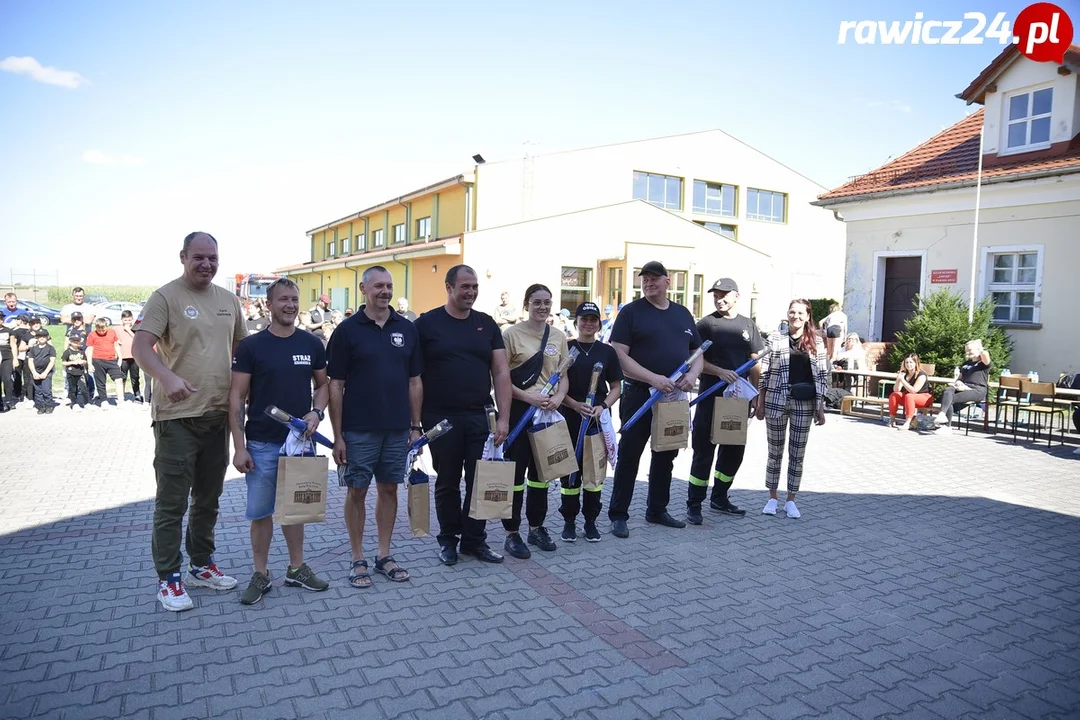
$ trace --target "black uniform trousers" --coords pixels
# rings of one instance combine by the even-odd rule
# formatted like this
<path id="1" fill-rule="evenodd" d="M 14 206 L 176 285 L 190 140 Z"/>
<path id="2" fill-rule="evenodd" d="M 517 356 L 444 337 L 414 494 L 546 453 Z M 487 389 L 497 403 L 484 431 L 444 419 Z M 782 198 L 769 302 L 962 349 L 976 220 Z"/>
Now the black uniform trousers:
<path id="1" fill-rule="evenodd" d="M 608 515 L 611 520 L 628 520 L 641 455 L 649 441 L 651 433 L 652 410 L 646 413 L 628 430 L 622 431 L 618 449 L 618 460 L 614 475 L 613 488 Z M 647 515 L 659 515 L 665 512 L 669 501 L 673 467 L 678 451 L 652 452 L 648 483 Z M 649 386 L 629 382 L 620 401 L 620 419 L 623 424 L 641 407 L 649 396 Z"/>
<path id="2" fill-rule="evenodd" d="M 707 398 L 696 406 L 693 424 L 692 437 L 693 454 L 690 472 L 687 507 L 700 507 L 706 496 L 709 479 L 710 469 L 713 464 L 713 455 L 716 455 L 712 502 L 721 504 L 726 501 L 731 482 L 741 465 L 744 457 L 745 445 L 714 445 L 711 440 L 711 434 L 715 395 Z M 729 480 L 725 483 L 721 475 Z"/>
<path id="3" fill-rule="evenodd" d="M 548 510 L 548 493 L 550 483 L 540 481 L 528 436 L 529 427 L 525 427 L 508 450 L 507 457 L 515 462 L 513 509 L 512 518 L 503 520 L 504 529 L 508 532 L 518 532 L 520 529 L 523 503 L 525 507 L 525 515 L 530 527 L 543 527 Z M 512 400 L 509 424 L 512 430 L 530 406 L 518 400 Z"/>
<path id="4" fill-rule="evenodd" d="M 437 415 L 423 412 L 422 421 L 425 428 L 430 428 L 445 418 L 451 421 L 452 427 L 446 434 L 428 446 L 436 476 L 434 494 L 436 514 L 439 524 L 438 542 L 442 545 L 457 546 L 459 538 L 462 549 L 473 549 L 486 546 L 486 521 L 472 518 L 468 515 L 474 483 L 476 463 L 480 458 L 489 433 L 485 412 L 460 415 Z M 464 501 L 462 498 L 460 488 L 463 475 L 465 484 Z"/>
<path id="5" fill-rule="evenodd" d="M 602 510 L 601 492 L 599 488 L 592 490 L 583 490 L 581 473 L 578 472 L 572 485 L 568 476 L 560 480 L 561 490 L 561 501 L 560 512 L 567 522 L 574 522 L 579 512 L 583 512 L 585 523 L 594 523 Z M 581 425 L 584 420 L 579 413 L 571 411 L 564 411 L 571 439 L 576 448 Z"/>

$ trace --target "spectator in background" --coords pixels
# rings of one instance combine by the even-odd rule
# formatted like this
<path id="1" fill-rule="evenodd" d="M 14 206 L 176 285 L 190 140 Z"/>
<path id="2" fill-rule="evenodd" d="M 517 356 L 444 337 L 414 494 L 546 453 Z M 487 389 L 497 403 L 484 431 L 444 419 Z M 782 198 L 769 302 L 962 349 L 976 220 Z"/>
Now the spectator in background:
<path id="1" fill-rule="evenodd" d="M 72 302 L 65 305 L 61 308 L 61 323 L 69 327 L 73 326 L 73 319 L 72 315 L 77 312 L 81 315 L 83 320 L 88 326 L 94 321 L 96 314 L 92 307 L 84 303 L 85 292 L 82 287 L 75 287 L 72 291 Z"/>
<path id="2" fill-rule="evenodd" d="M 938 425 L 937 432 L 944 434 L 951 433 L 951 421 L 953 413 L 960 410 L 969 403 L 981 403 L 987 399 L 988 374 L 992 366 L 990 354 L 984 347 L 981 340 L 975 339 L 965 344 L 966 361 L 954 371 L 955 382 L 943 391 L 940 401 L 941 412 L 935 418 Z"/>
<path id="3" fill-rule="evenodd" d="M 246 323 L 247 330 L 249 335 L 259 332 L 268 327 L 270 323 L 265 310 L 261 302 L 258 300 L 251 305 L 251 311 Z"/>
<path id="4" fill-rule="evenodd" d="M 568 341 L 576 338 L 577 334 L 576 330 L 571 319 L 571 315 L 570 310 L 566 308 L 562 308 L 558 313 L 556 319 L 555 324 L 563 333 L 566 337 Z"/>
<path id="5" fill-rule="evenodd" d="M 97 318 L 94 325 L 94 331 L 88 334 L 85 342 L 86 350 L 87 370 L 93 377 L 98 397 L 98 402 L 102 410 L 109 409 L 109 404 L 106 377 L 111 378 L 114 382 L 118 406 L 124 402 L 123 374 L 119 365 L 121 350 L 120 340 L 115 330 L 109 327 L 105 318 Z"/>
<path id="6" fill-rule="evenodd" d="M 344 313 L 344 317 L 348 318 L 352 316 L 355 312 L 353 308 L 350 307 L 345 309 Z"/>
<path id="7" fill-rule="evenodd" d="M 397 302 L 399 314 L 411 322 L 415 322 L 417 318 L 416 314 L 409 309 L 409 303 L 406 297 L 400 297 Z"/>
<path id="8" fill-rule="evenodd" d="M 602 342 L 607 343 L 610 336 L 611 330 L 614 324 L 614 309 L 613 305 L 609 304 L 604 307 L 604 316 L 602 320 L 599 335 L 599 340 Z"/>
<path id="9" fill-rule="evenodd" d="M 918 355 L 913 353 L 904 358 L 901 369 L 897 374 L 895 389 L 889 396 L 889 421 L 890 427 L 895 426 L 895 417 L 900 404 L 903 404 L 906 422 L 912 430 L 916 429 L 915 421 L 916 417 L 916 409 L 928 407 L 932 404 L 933 398 L 928 377 L 921 367 Z M 896 427 L 903 427 L 903 423 Z"/>
<path id="10" fill-rule="evenodd" d="M 5 325 L 12 326 L 16 318 L 21 315 L 28 315 L 26 310 L 18 307 L 18 300 L 17 295 L 13 292 L 5 293 L 4 300 L 4 305 L 0 310 L 0 320 Z"/>
<path id="11" fill-rule="evenodd" d="M 143 399 L 141 395 L 140 370 L 138 365 L 134 358 L 133 351 L 134 332 L 133 327 L 134 319 L 131 310 L 124 310 L 121 314 L 121 328 L 116 332 L 120 343 L 120 369 L 125 383 L 130 382 L 132 401 L 142 403 Z"/>
<path id="12" fill-rule="evenodd" d="M 496 308 L 493 316 L 499 329 L 504 331 L 508 327 L 512 326 L 518 322 L 520 318 L 520 312 L 510 302 L 510 296 L 508 292 L 502 291 L 500 298 L 500 303 Z"/>
<path id="13" fill-rule="evenodd" d="M 327 338 L 324 329 L 324 324 L 330 321 L 329 304 L 330 306 L 330 297 L 324 294 L 320 296 L 316 305 L 306 313 L 307 317 L 307 323 L 304 328 L 324 341 L 324 347 L 328 339 Z"/>
<path id="14" fill-rule="evenodd" d="M 844 370 L 862 372 L 869 370 L 869 365 L 863 345 L 857 333 L 849 333 L 845 338 L 843 347 L 839 351 L 835 351 L 832 357 L 833 367 Z M 856 382 L 856 376 L 846 375 L 842 386 L 851 391 Z"/>
<path id="15" fill-rule="evenodd" d="M 75 310 L 69 315 L 70 325 L 64 335 L 69 338 L 73 336 L 79 338 L 80 348 L 85 348 L 86 339 L 89 332 L 88 328 L 84 323 L 83 315 L 81 311 Z M 87 393 L 88 401 L 92 401 L 94 397 L 94 384 L 88 374 L 87 381 Z M 92 369 L 88 369 L 88 373 L 92 373 Z M 68 389 L 65 384 L 65 390 L 70 390 Z"/>
<path id="16" fill-rule="evenodd" d="M 846 314 L 843 313 L 839 304 L 834 303 L 829 306 L 830 313 L 822 320 L 822 327 L 824 331 L 827 356 L 829 360 L 833 360 L 836 352 L 836 348 L 839 343 L 839 339 L 847 335 L 848 320 Z"/>
<path id="17" fill-rule="evenodd" d="M 18 387 L 16 401 L 26 400 L 21 404 L 25 407 L 33 407 L 33 379 L 26 358 L 26 352 L 33 342 L 33 332 L 32 327 L 41 328 L 40 319 L 35 316 L 19 315 L 16 319 L 15 326 L 12 333 L 16 340 L 17 353 L 14 360 L 15 380 Z"/>
<path id="18" fill-rule="evenodd" d="M 85 352 L 77 337 L 68 337 L 67 346 L 61 356 L 61 364 L 66 374 L 69 404 L 70 409 L 83 410 L 88 401 L 87 390 L 87 364 Z"/>
<path id="19" fill-rule="evenodd" d="M 2 388 L 2 395 L 0 395 L 0 413 L 13 408 L 17 400 L 14 388 L 14 362 L 18 352 L 18 342 L 14 333 L 14 327 L 2 323 L 0 327 L 0 388 Z"/>
<path id="20" fill-rule="evenodd" d="M 40 328 L 35 337 L 35 344 L 27 350 L 27 361 L 31 366 L 31 372 L 34 385 L 34 399 L 38 414 L 51 414 L 54 409 L 54 403 L 52 391 L 52 379 L 56 358 L 56 352 L 50 342 L 49 332 Z"/>

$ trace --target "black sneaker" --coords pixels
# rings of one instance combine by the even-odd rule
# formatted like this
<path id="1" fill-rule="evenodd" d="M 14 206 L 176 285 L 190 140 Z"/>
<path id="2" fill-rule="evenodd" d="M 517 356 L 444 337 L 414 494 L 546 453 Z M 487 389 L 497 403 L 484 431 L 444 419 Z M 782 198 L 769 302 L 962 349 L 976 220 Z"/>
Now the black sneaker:
<path id="1" fill-rule="evenodd" d="M 545 527 L 542 526 L 538 528 L 530 530 L 528 537 L 528 544 L 537 546 L 540 550 L 548 552 L 555 551 L 557 547 L 556 543 L 551 539 Z"/>
<path id="2" fill-rule="evenodd" d="M 241 604 L 248 605 L 253 605 L 259 602 L 265 594 L 269 593 L 272 589 L 271 580 L 269 573 L 265 575 L 256 571 L 253 575 L 247 588 L 241 595 L 240 600 Z"/>
<path id="3" fill-rule="evenodd" d="M 739 517 L 745 516 L 746 512 L 727 500 L 721 501 L 710 501 L 710 508 L 716 511 L 726 514 Z"/>
<path id="4" fill-rule="evenodd" d="M 521 538 L 519 532 L 508 533 L 504 544 L 504 548 L 508 554 L 519 559 L 529 559 L 531 556 L 531 552 Z"/>
<path id="5" fill-rule="evenodd" d="M 563 530 L 561 536 L 562 540 L 569 542 L 575 542 L 577 538 L 577 534 L 576 523 L 573 521 L 565 521 Z"/>
<path id="6" fill-rule="evenodd" d="M 703 525 L 703 518 L 700 506 L 688 506 L 686 512 L 685 518 L 687 523 L 694 525 Z"/>
<path id="7" fill-rule="evenodd" d="M 595 522 L 586 522 L 584 527 L 585 535 L 585 539 L 589 542 L 601 542 L 602 536 L 598 530 Z"/>
<path id="8" fill-rule="evenodd" d="M 612 520 L 612 534 L 617 537 L 625 539 L 629 537 L 629 532 L 626 520 L 619 519 L 619 520 Z"/>
<path id="9" fill-rule="evenodd" d="M 493 551 L 485 544 L 477 546 L 472 546 L 462 545 L 460 549 L 460 554 L 474 557 L 482 562 L 496 564 L 504 562 L 504 557 Z"/>

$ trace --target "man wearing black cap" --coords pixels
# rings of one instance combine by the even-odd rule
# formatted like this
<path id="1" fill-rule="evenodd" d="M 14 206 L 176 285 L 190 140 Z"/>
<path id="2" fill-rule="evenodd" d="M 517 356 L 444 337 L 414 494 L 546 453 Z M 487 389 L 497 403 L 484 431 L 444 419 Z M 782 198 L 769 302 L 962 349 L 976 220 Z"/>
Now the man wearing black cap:
<path id="1" fill-rule="evenodd" d="M 317 303 L 308 313 L 309 321 L 306 327 L 307 330 L 324 341 L 324 345 L 327 341 L 324 329 L 324 324 L 329 320 L 330 312 L 329 307 L 330 301 L 330 297 L 326 295 L 321 295 Z"/>
<path id="2" fill-rule="evenodd" d="M 640 270 L 643 297 L 626 305 L 617 316 L 610 341 L 617 353 L 628 384 L 620 405 L 620 419 L 625 423 L 645 402 L 653 388 L 662 393 L 691 390 L 703 368 L 701 358 L 674 384 L 668 378 L 701 343 L 693 317 L 687 308 L 669 300 L 667 294 L 670 282 L 666 268 L 658 261 L 649 261 Z M 627 521 L 641 455 L 651 435 L 651 410 L 621 436 L 609 512 L 613 534 L 621 539 L 629 536 Z M 646 521 L 676 528 L 685 527 L 685 523 L 674 518 L 667 512 L 673 466 L 678 450 L 651 453 Z"/>
<path id="3" fill-rule="evenodd" d="M 600 312 L 596 303 L 586 301 L 580 304 L 575 313 L 577 338 L 568 342 L 569 348 L 578 348 L 580 354 L 577 361 L 567 370 L 568 390 L 562 405 L 571 439 L 576 444 L 582 422 L 594 419 L 598 422 L 603 411 L 609 409 L 619 398 L 623 376 L 617 353 L 611 346 L 599 341 L 597 335 L 601 325 Z M 581 472 L 561 481 L 561 513 L 564 518 L 563 541 L 575 542 L 577 538 L 576 517 L 583 510 L 585 539 L 596 543 L 602 538 L 595 524 L 601 510 L 601 487 L 583 489 Z M 598 363 L 604 364 L 597 386 L 594 407 L 587 407 L 585 403 L 594 366 Z"/>
<path id="4" fill-rule="evenodd" d="M 710 290 L 716 311 L 697 322 L 697 328 L 702 340 L 711 340 L 713 345 L 704 353 L 704 363 L 700 386 L 701 392 L 722 380 L 732 385 L 739 380 L 734 370 L 763 351 L 764 343 L 754 320 L 738 314 L 736 308 L 739 298 L 738 286 L 732 278 L 721 278 L 715 282 Z M 714 400 L 710 399 L 698 404 L 694 420 L 692 438 L 693 456 L 689 481 L 686 519 L 697 526 L 702 523 L 701 505 L 705 498 L 715 447 L 711 439 Z M 745 445 L 720 445 L 716 461 L 712 496 L 710 504 L 711 509 L 733 516 L 743 517 L 746 512 L 730 502 L 728 495 L 733 479 L 743 460 Z M 749 382 L 756 388 L 760 370 L 756 364 L 749 374 Z"/>

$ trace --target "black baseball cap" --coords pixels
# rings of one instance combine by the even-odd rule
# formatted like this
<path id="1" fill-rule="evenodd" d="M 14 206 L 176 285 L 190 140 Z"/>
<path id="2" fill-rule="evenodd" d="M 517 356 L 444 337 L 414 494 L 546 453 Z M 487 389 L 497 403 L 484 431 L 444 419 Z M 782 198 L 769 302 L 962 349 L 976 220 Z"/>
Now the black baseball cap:
<path id="1" fill-rule="evenodd" d="M 75 311 L 70 314 L 70 318 L 73 320 L 78 319 L 83 319 L 83 315 L 81 312 Z"/>
<path id="2" fill-rule="evenodd" d="M 46 337 L 46 338 L 50 337 L 49 333 L 47 330 L 41 329 L 36 332 L 36 336 L 39 337 Z"/>
<path id="3" fill-rule="evenodd" d="M 577 309 L 575 315 L 578 318 L 589 315 L 593 315 L 599 318 L 601 315 L 599 307 L 593 302 L 587 301 L 580 304 Z"/>
<path id="4" fill-rule="evenodd" d="M 709 291 L 711 293 L 719 292 L 724 293 L 732 291 L 738 292 L 739 290 L 737 283 L 731 278 L 720 278 L 713 284 Z"/>
<path id="5" fill-rule="evenodd" d="M 651 274 L 661 276 L 668 276 L 668 272 L 663 264 L 658 261 L 649 261 L 643 266 L 638 274 L 640 275 Z"/>

